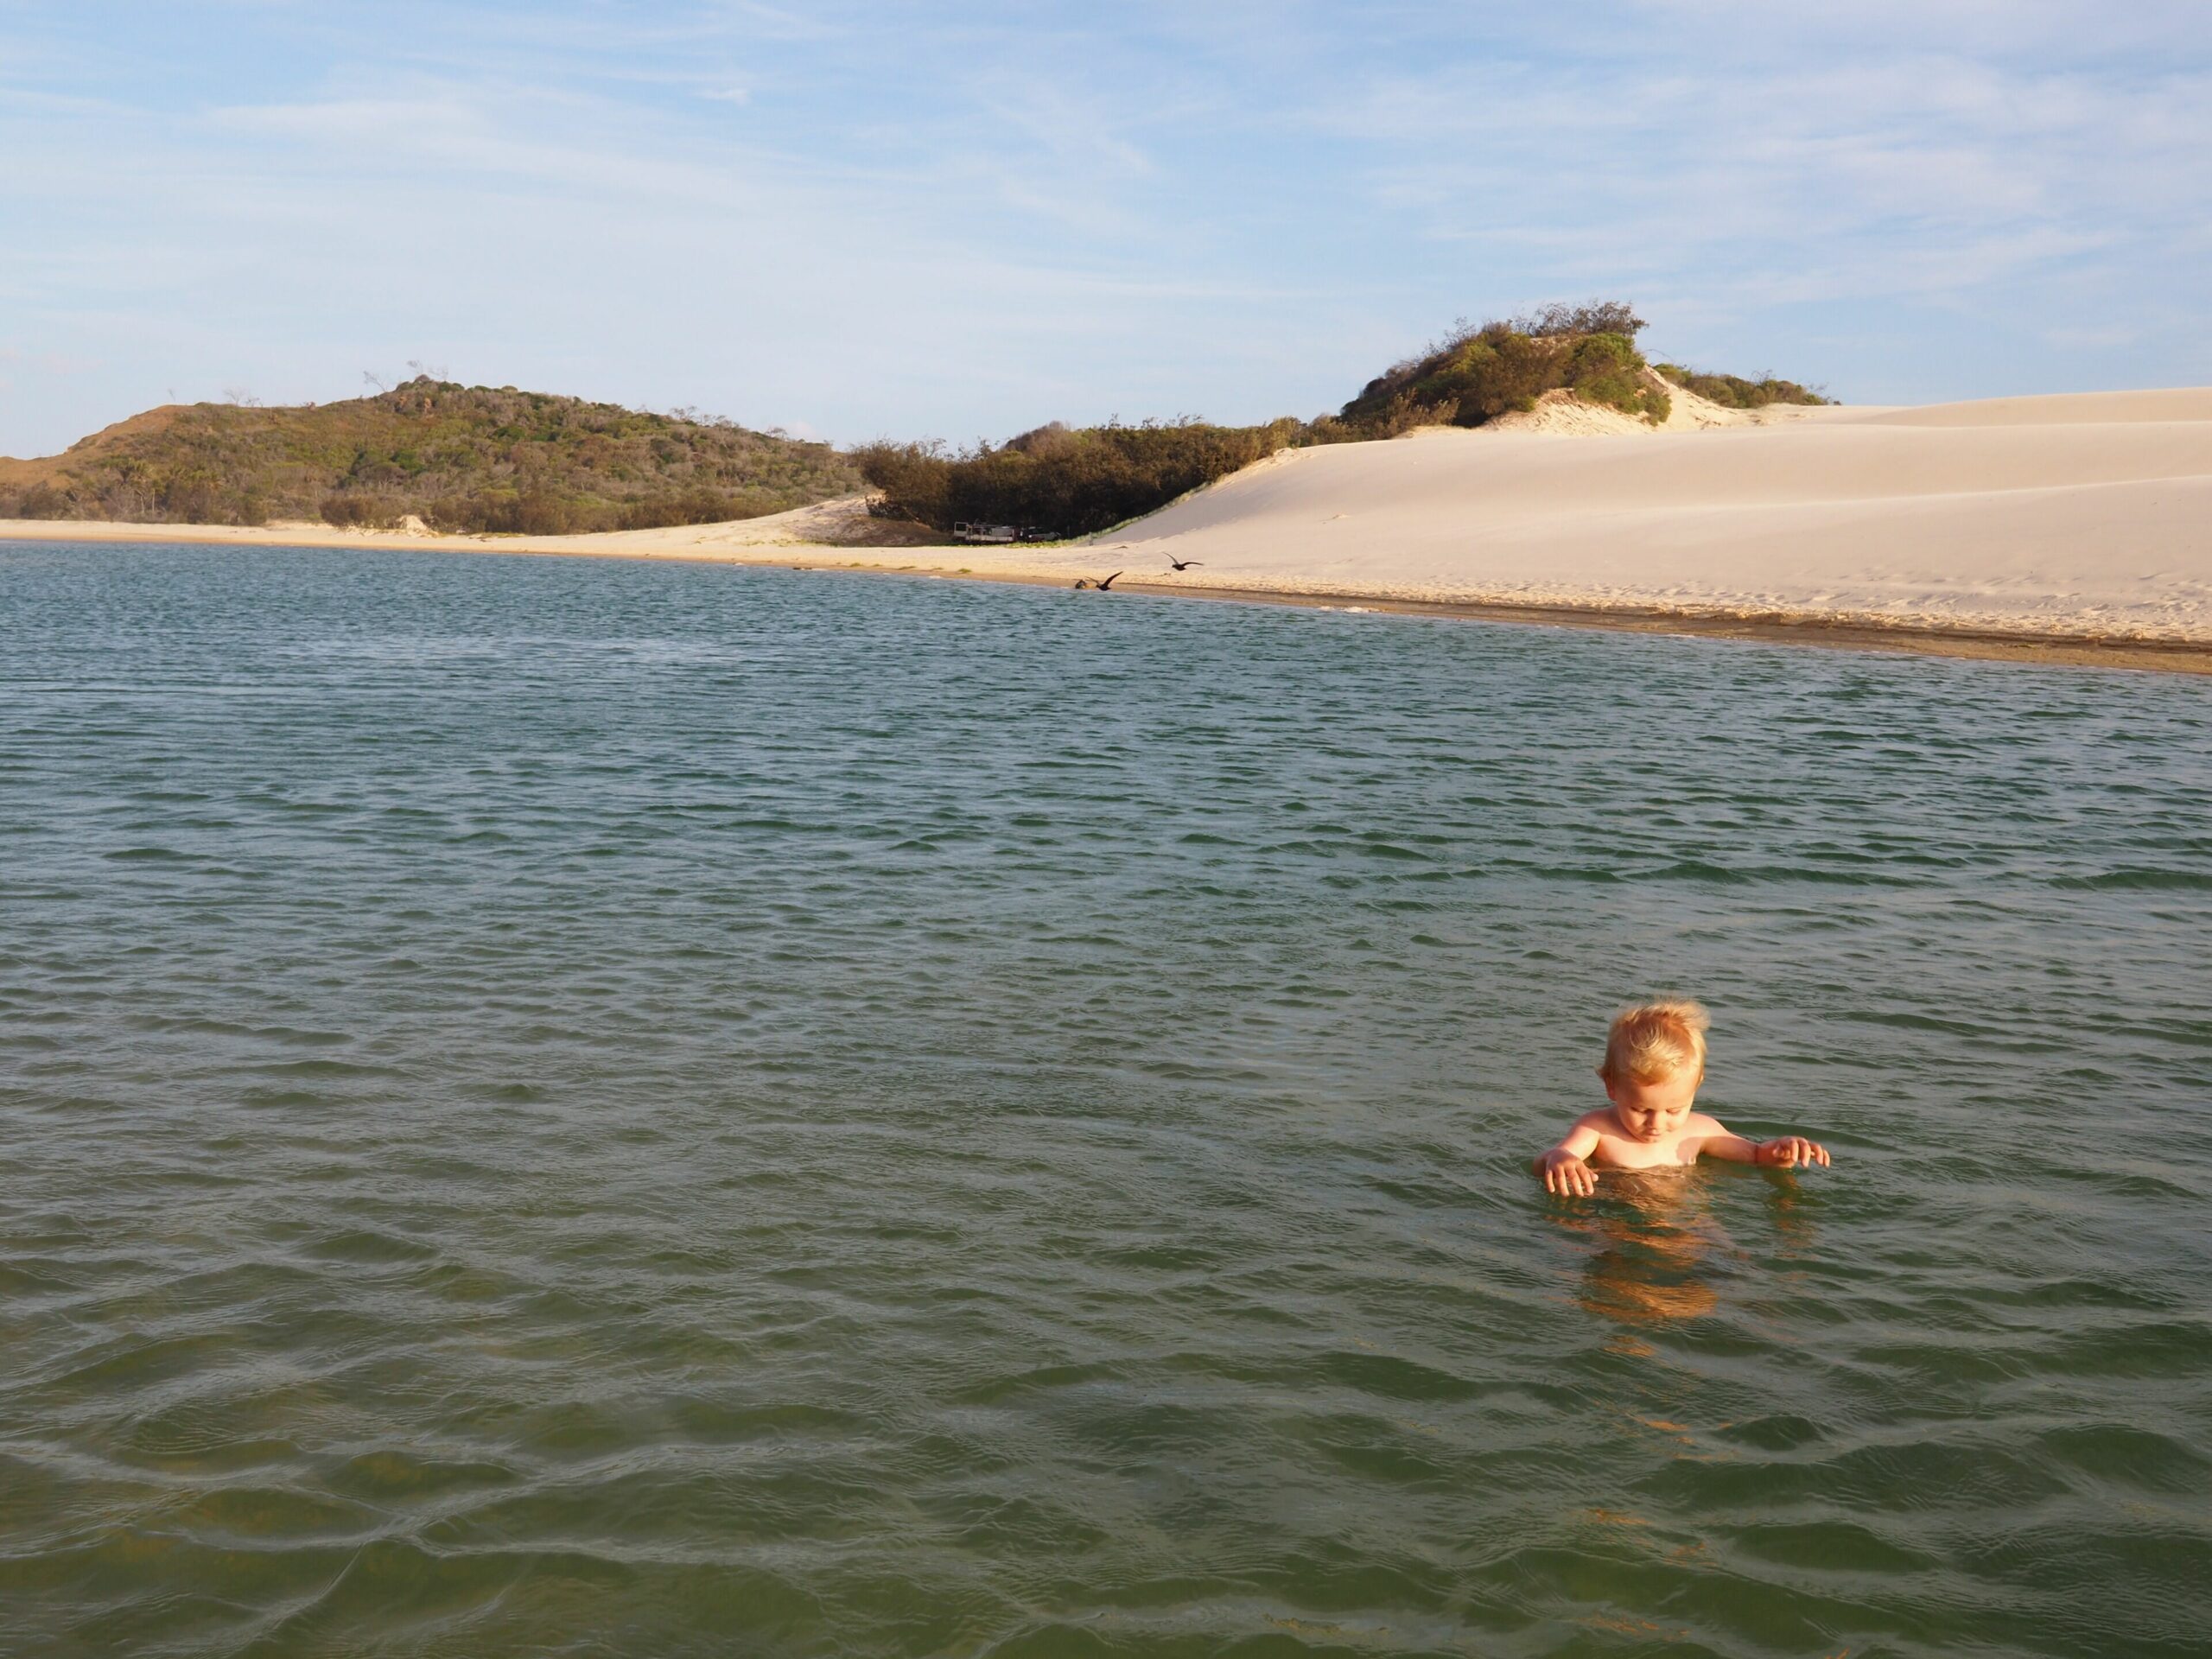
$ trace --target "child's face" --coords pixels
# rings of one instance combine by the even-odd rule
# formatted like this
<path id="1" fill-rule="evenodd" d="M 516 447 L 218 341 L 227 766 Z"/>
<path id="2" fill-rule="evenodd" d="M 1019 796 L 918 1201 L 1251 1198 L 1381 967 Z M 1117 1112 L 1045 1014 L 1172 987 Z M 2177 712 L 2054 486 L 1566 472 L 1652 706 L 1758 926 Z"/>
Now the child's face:
<path id="1" fill-rule="evenodd" d="M 1662 1141 L 1681 1129 L 1691 1110 L 1701 1076 L 1700 1071 L 1685 1070 L 1654 1082 L 1640 1083 L 1628 1078 L 1607 1079 L 1605 1086 L 1617 1117 L 1632 1139 L 1653 1142 Z"/>

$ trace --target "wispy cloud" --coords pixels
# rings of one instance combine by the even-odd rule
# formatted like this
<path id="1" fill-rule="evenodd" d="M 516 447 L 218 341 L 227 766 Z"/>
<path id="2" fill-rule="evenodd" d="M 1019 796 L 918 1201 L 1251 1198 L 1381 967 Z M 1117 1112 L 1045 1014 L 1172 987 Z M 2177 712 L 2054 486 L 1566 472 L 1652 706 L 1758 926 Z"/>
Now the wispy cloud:
<path id="1" fill-rule="evenodd" d="M 2212 373 L 2212 342 L 2185 334 L 2212 269 L 2212 11 L 2196 0 L 1864 0 L 1852 7 L 1779 7 L 1755 0 L 1599 0 L 1578 9 L 1382 0 L 1352 12 L 1313 0 L 1136 1 L 1105 10 L 1048 0 L 787 5 L 709 0 L 645 10 L 567 0 L 403 0 L 179 10 L 147 3 L 0 11 L 0 283 L 14 385 L 0 401 L 0 452 L 54 448 L 144 403 L 249 383 L 268 397 L 345 395 L 363 370 L 428 356 L 467 376 L 731 414 L 833 434 L 1007 432 L 1046 419 L 1198 409 L 1224 418 L 1319 410 L 1455 315 L 1602 291 L 1637 298 L 1671 346 L 1719 366 L 1771 365 L 1870 398 L 1948 395 Z M 40 352 L 97 367 L 49 373 Z"/>

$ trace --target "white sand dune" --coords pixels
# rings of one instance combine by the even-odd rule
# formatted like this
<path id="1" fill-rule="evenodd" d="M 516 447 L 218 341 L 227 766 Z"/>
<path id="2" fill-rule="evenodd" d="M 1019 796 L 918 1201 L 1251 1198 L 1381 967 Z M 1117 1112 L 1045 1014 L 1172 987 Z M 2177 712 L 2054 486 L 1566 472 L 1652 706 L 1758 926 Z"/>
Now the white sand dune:
<path id="1" fill-rule="evenodd" d="M 1665 430 L 1556 400 L 1500 429 L 1433 429 L 1404 439 L 1286 452 L 1116 532 L 1061 547 L 892 546 L 857 497 L 741 523 L 560 538 L 407 537 L 280 525 L 264 531 L 0 523 L 0 536 L 405 545 L 868 568 L 1062 582 L 1123 569 L 1123 586 L 1531 608 L 1604 617 L 1762 618 L 1795 625 L 2196 645 L 2212 664 L 2212 388 L 1994 399 L 1921 408 L 1767 410 L 1749 416 L 1682 396 Z"/>
<path id="2" fill-rule="evenodd" d="M 2132 391 L 2029 396 L 1865 411 L 1835 410 L 1829 415 L 1889 425 L 1967 427 L 2035 425 L 2095 425 L 2212 421 L 2212 388 L 2179 388 Z"/>
<path id="3" fill-rule="evenodd" d="M 2212 641 L 2212 389 L 2021 398 L 1902 410 L 1818 409 L 1774 424 L 1581 439 L 1484 430 L 1294 452 L 1222 482 L 1127 529 L 1084 562 L 1164 565 L 1167 557 L 1199 561 L 1206 585 L 1464 602 L 1757 613 L 1920 626 Z"/>

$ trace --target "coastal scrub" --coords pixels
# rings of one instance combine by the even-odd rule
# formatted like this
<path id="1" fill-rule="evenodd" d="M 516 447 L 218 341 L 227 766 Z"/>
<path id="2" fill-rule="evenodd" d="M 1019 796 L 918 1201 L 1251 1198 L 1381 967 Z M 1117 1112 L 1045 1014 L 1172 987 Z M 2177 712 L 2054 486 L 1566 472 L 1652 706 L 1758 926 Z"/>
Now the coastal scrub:
<path id="1" fill-rule="evenodd" d="M 984 522 L 1052 537 L 1091 534 L 1156 511 L 1177 498 L 1287 448 L 1391 437 L 1424 425 L 1478 426 L 1559 390 L 1659 425 L 1670 413 L 1670 397 L 1634 343 L 1644 323 L 1625 302 L 1604 302 L 1583 306 L 1554 305 L 1527 317 L 1457 327 L 1446 339 L 1378 376 L 1337 414 L 1307 421 L 1287 416 L 1258 426 L 1227 427 L 1195 419 L 1075 429 L 1053 422 L 995 446 L 982 443 L 957 451 L 937 442 L 871 444 L 854 452 L 861 474 L 879 493 L 875 511 L 950 533 L 962 522 Z"/>
<path id="2" fill-rule="evenodd" d="M 372 397 L 295 408 L 202 403 L 155 410 L 111 427 L 48 461 L 0 462 L 0 515 L 48 518 L 247 524 L 317 516 L 330 524 L 389 528 L 414 515 L 436 530 L 555 534 L 733 520 L 779 512 L 856 491 L 861 483 L 850 461 L 830 447 L 686 413 L 667 415 L 511 388 L 468 387 L 423 376 Z"/>

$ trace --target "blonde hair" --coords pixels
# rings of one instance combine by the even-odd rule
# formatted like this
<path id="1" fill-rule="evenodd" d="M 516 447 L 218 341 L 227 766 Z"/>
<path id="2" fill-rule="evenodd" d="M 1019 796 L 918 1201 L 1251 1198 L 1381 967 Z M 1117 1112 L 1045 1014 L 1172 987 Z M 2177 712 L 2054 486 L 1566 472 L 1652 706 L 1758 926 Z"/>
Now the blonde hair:
<path id="1" fill-rule="evenodd" d="M 1598 1073 L 1608 1082 L 1625 1080 L 1648 1085 L 1689 1069 L 1702 1074 L 1707 1053 L 1706 1034 L 1711 1017 L 1701 1005 L 1688 1000 L 1655 1001 L 1624 1010 L 1616 1016 L 1610 1029 L 1605 1059 Z"/>

